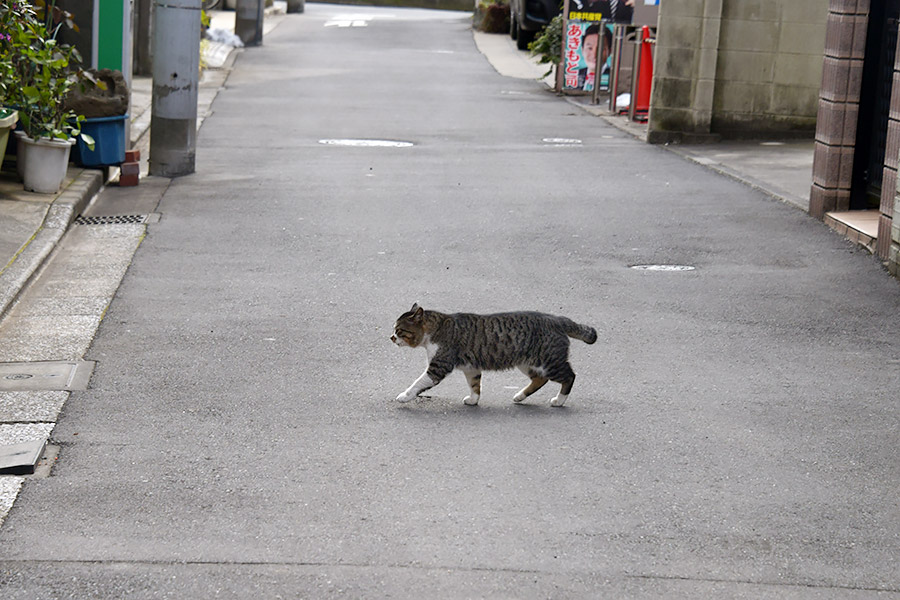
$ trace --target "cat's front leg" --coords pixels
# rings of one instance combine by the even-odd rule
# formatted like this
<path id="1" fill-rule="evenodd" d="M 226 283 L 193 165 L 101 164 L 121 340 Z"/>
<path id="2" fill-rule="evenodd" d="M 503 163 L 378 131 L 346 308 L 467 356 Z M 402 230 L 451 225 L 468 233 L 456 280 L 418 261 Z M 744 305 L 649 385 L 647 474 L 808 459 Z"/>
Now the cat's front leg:
<path id="1" fill-rule="evenodd" d="M 397 396 L 396 401 L 403 403 L 407 403 L 417 397 L 422 392 L 433 387 L 435 383 L 426 371 L 402 393 Z"/>
<path id="2" fill-rule="evenodd" d="M 416 397 L 422 392 L 435 386 L 443 380 L 454 368 L 452 360 L 448 360 L 447 355 L 438 353 L 435 357 L 432 358 L 426 371 L 406 390 L 395 399 L 399 402 L 405 403 L 410 401 Z"/>

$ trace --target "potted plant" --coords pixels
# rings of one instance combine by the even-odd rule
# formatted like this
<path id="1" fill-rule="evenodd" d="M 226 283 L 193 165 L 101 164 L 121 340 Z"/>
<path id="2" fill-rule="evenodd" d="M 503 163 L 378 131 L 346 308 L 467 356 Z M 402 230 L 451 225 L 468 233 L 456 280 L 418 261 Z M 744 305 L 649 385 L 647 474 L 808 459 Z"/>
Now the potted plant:
<path id="1" fill-rule="evenodd" d="M 129 90 L 123 74 L 116 70 L 103 69 L 82 71 L 79 85 L 72 89 L 66 101 L 66 106 L 76 114 L 84 116 L 84 120 L 80 122 L 81 137 L 72 149 L 72 160 L 77 166 L 94 168 L 122 164 L 125 160 L 126 138 L 125 126 L 128 118 Z M 94 148 L 88 148 L 87 138 L 94 140 Z"/>
<path id="2" fill-rule="evenodd" d="M 0 7 L 0 162 L 5 153 L 10 131 L 13 130 L 18 120 L 18 114 L 14 107 L 10 105 L 10 98 L 16 87 L 13 63 L 13 51 L 12 36 L 9 32 L 15 25 L 17 18 L 17 6 L 4 2 Z"/>
<path id="3" fill-rule="evenodd" d="M 17 84 L 14 94 L 22 130 L 19 136 L 18 153 L 19 168 L 26 190 L 42 193 L 56 193 L 65 177 L 72 144 L 81 136 L 80 123 L 84 119 L 65 107 L 66 96 L 76 83 L 76 66 L 80 61 L 80 56 L 74 47 L 57 43 L 55 36 L 58 27 L 52 27 L 53 20 L 49 15 L 46 23 L 38 18 L 30 4 L 20 0 L 12 4 L 19 14 L 16 22 L 6 34 L 10 36 L 13 48 L 12 66 Z"/>

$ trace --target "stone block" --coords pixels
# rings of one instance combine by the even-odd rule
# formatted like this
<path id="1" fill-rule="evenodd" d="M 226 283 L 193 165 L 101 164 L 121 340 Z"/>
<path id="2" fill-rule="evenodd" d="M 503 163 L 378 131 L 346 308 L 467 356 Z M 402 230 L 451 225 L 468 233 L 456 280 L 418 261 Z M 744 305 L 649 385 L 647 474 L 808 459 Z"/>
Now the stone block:
<path id="1" fill-rule="evenodd" d="M 832 102 L 844 102 L 848 100 L 847 93 L 850 74 L 850 60 L 826 56 L 823 58 L 821 97 Z"/>
<path id="2" fill-rule="evenodd" d="M 727 2 L 723 3 L 722 14 L 723 19 L 750 21 L 764 21 L 774 23 L 781 17 L 779 3 L 767 1 L 751 1 L 743 0 L 736 2 Z"/>
<path id="3" fill-rule="evenodd" d="M 657 38 L 657 48 L 698 48 L 702 46 L 703 38 L 700 34 L 703 29 L 712 25 L 714 30 L 718 32 L 718 22 L 708 23 L 706 19 L 687 17 L 680 14 L 666 19 L 666 27 L 659 30 L 659 34 Z"/>
<path id="4" fill-rule="evenodd" d="M 695 75 L 694 71 L 695 65 L 694 57 L 696 51 L 691 48 L 673 48 L 668 49 L 665 53 L 664 63 L 662 61 L 663 57 L 661 52 L 656 58 L 654 68 L 659 69 L 659 73 L 671 78 L 682 79 L 692 79 Z"/>
<path id="5" fill-rule="evenodd" d="M 831 13 L 828 17 L 826 28 L 825 45 L 824 55 L 836 58 L 853 58 L 854 47 L 854 35 L 857 16 L 853 15 L 845 15 Z"/>
<path id="6" fill-rule="evenodd" d="M 879 219 L 878 235 L 875 244 L 875 254 L 881 258 L 888 259 L 890 255 L 891 239 L 890 240 L 891 223 L 892 219 L 888 216 L 882 215 Z"/>
<path id="7" fill-rule="evenodd" d="M 843 145 L 845 120 L 845 109 L 847 105 L 844 103 L 836 103 L 823 99 L 819 99 L 817 114 L 816 140 L 824 144 L 834 146 Z"/>
<path id="8" fill-rule="evenodd" d="M 863 60 L 851 59 L 849 62 L 849 74 L 846 95 L 846 101 L 858 103 L 860 101 L 861 87 L 863 72 Z"/>
<path id="9" fill-rule="evenodd" d="M 818 97 L 822 81 L 823 56 L 819 55 L 788 53 L 779 53 L 775 58 L 775 64 L 773 81 L 777 84 L 785 84 L 797 87 L 814 88 L 816 97 Z"/>
<path id="10" fill-rule="evenodd" d="M 825 188 L 850 187 L 840 185 L 841 173 L 841 163 L 843 147 L 837 146 L 831 146 L 820 142 L 816 142 L 814 151 L 813 170 L 813 183 Z"/>
<path id="11" fill-rule="evenodd" d="M 896 169 L 885 167 L 882 174 L 882 184 L 880 202 L 880 212 L 884 215 L 892 216 L 893 209 L 896 193 L 898 174 Z"/>
<path id="12" fill-rule="evenodd" d="M 815 22 L 820 23 L 824 26 L 829 14 L 828 2 L 824 2 L 821 0 L 795 0 L 788 2 L 774 2 L 773 4 L 778 5 L 780 21 L 784 24 L 789 25 L 796 23 L 808 23 Z"/>
<path id="13" fill-rule="evenodd" d="M 772 51 L 778 47 L 781 28 L 778 22 L 771 20 L 765 20 L 731 19 L 723 17 L 721 22 L 720 49 L 757 52 L 764 51 Z M 729 2 L 729 6 L 745 4 L 740 2 Z"/>
<path id="14" fill-rule="evenodd" d="M 856 136 L 859 113 L 859 103 L 844 103 L 844 122 L 843 145 L 855 145 Z"/>
<path id="15" fill-rule="evenodd" d="M 852 184 L 853 170 L 853 164 L 855 153 L 855 146 L 842 146 L 839 151 L 840 159 L 840 167 L 837 187 L 849 190 Z"/>
<path id="16" fill-rule="evenodd" d="M 692 80 L 657 77 L 654 82 L 653 95 L 653 103 L 655 108 L 679 108 L 692 106 L 693 94 L 693 84 Z"/>
<path id="17" fill-rule="evenodd" d="M 140 170 L 140 165 L 136 162 L 127 162 L 120 165 L 119 187 L 127 187 L 136 186 L 139 184 Z"/>
<path id="18" fill-rule="evenodd" d="M 761 52 L 742 50 L 733 50 L 723 49 L 719 51 L 717 70 L 717 77 L 719 81 L 727 84 L 731 82 L 765 83 L 772 82 L 774 75 L 776 54 L 772 52 Z"/>
<path id="19" fill-rule="evenodd" d="M 814 183 L 811 188 L 810 197 L 810 207 L 809 211 L 810 215 L 820 219 L 824 218 L 825 213 L 833 211 L 844 211 L 849 209 L 849 202 L 850 194 L 849 189 L 824 188 Z"/>
<path id="20" fill-rule="evenodd" d="M 714 113 L 731 113 L 735 112 L 746 113 L 769 113 L 770 88 L 766 85 L 733 81 L 724 86 L 717 86 L 714 102 Z"/>
<path id="21" fill-rule="evenodd" d="M 895 71 L 893 74 L 892 91 L 889 116 L 891 119 L 900 120 L 900 71 Z"/>
<path id="22" fill-rule="evenodd" d="M 900 121 L 891 119 L 888 122 L 887 134 L 885 146 L 885 151 L 884 164 L 892 169 L 897 170 L 900 162 Z"/>
<path id="23" fill-rule="evenodd" d="M 803 87 L 798 85 L 782 84 L 773 84 L 770 88 L 770 94 L 769 111 L 773 114 L 800 118 L 805 117 L 813 118 L 817 115 L 818 97 L 818 87 Z"/>
<path id="24" fill-rule="evenodd" d="M 888 265 L 888 269 L 891 274 L 896 277 L 900 277 L 900 245 L 892 242 L 889 254 Z"/>

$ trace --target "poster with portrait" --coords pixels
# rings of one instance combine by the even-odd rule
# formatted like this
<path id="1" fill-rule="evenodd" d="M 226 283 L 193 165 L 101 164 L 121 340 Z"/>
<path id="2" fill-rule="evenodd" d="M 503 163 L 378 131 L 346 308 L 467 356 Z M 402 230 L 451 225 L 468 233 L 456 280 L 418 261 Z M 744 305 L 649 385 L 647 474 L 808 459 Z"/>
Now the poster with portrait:
<path id="1" fill-rule="evenodd" d="M 561 67 L 562 75 L 562 90 L 567 91 L 593 91 L 596 84 L 602 89 L 608 89 L 614 24 L 618 22 L 631 22 L 635 0 L 567 0 L 565 8 L 565 25 L 564 29 Z"/>
<path id="2" fill-rule="evenodd" d="M 564 91 L 593 91 L 597 77 L 596 62 L 597 56 L 597 46 L 600 36 L 601 22 L 605 17 L 601 5 L 597 3 L 591 4 L 582 0 L 568 0 L 566 7 L 561 66 L 562 74 L 562 87 Z"/>

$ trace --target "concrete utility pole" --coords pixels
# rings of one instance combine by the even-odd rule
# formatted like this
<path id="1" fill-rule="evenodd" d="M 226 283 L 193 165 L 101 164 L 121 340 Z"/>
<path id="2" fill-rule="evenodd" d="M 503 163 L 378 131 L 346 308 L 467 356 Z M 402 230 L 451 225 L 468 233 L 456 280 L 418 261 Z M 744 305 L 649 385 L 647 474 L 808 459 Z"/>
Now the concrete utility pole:
<path id="1" fill-rule="evenodd" d="M 199 67 L 199 48 L 201 32 L 201 0 L 154 0 L 154 8 L 151 123 L 150 134 L 149 174 L 172 177 L 193 173 L 195 169 Z"/>
<path id="2" fill-rule="evenodd" d="M 245 46 L 258 46 L 262 44 L 263 36 L 264 0 L 237 0 L 235 14 L 235 33 L 241 40 Z"/>

